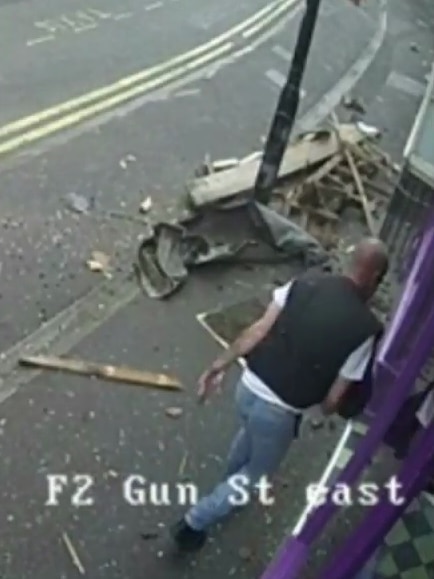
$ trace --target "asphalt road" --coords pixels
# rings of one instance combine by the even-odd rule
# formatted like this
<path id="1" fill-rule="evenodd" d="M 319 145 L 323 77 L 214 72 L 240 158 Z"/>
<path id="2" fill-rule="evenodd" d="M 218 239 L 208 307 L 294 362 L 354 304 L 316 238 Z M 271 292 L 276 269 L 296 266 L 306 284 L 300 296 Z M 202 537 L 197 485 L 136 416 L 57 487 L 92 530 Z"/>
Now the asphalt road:
<path id="1" fill-rule="evenodd" d="M 5 123 L 116 81 L 138 71 L 159 63 L 195 47 L 244 20 L 267 4 L 262 0 L 243 1 L 235 3 L 223 0 L 217 4 L 204 3 L 199 0 L 127 0 L 121 4 L 114 1 L 77 2 L 73 0 L 64 0 L 60 2 L 27 0 L 20 2 L 3 3 L 0 7 L 0 51 L 9 57 L 2 62 L 0 74 L 0 124 Z"/>
<path id="2" fill-rule="evenodd" d="M 220 62 L 218 71 L 213 67 L 205 69 L 185 86 L 175 86 L 147 96 L 101 117 L 79 125 L 71 132 L 61 132 L 52 139 L 41 139 L 35 146 L 16 151 L 5 158 L 0 167 L 2 174 L 2 226 L 1 237 L 5 258 L 3 262 L 1 347 L 6 348 L 50 318 L 94 286 L 99 276 L 86 270 L 85 263 L 93 250 L 101 250 L 110 255 L 114 269 L 130 270 L 138 239 L 146 226 L 137 222 L 106 216 L 113 211 L 126 213 L 137 219 L 140 202 L 149 195 L 153 200 L 153 218 L 176 210 L 185 182 L 207 153 L 216 158 L 246 155 L 262 146 L 279 90 L 279 84 L 288 67 L 288 53 L 292 49 L 300 16 L 298 12 L 272 37 L 234 62 Z M 353 7 L 336 0 L 322 14 L 305 81 L 305 96 L 301 104 L 300 115 L 307 113 L 342 76 L 359 56 L 377 27 L 377 21 L 368 13 L 358 13 Z M 93 208 L 89 216 L 75 214 L 67 207 L 70 193 L 83 196 Z M 344 43 L 350 47 L 344 52 L 339 48 Z"/>
<path id="3" fill-rule="evenodd" d="M 77 575 L 60 535 L 67 531 L 89 575 L 96 578 L 183 577 L 258 577 L 286 530 L 294 524 L 303 504 L 303 486 L 320 474 L 339 432 L 306 432 L 287 460 L 279 493 L 284 507 L 269 514 L 254 510 L 228 529 L 200 561 L 181 569 L 159 559 L 160 543 L 140 536 L 161 531 L 177 514 L 177 509 L 129 507 L 120 497 L 122 477 L 135 470 L 158 481 L 177 481 L 185 450 L 189 450 L 185 473 L 205 489 L 215 480 L 233 425 L 230 396 L 224 396 L 197 415 L 194 396 L 195 377 L 216 351 L 194 319 L 200 311 L 250 295 L 289 275 L 289 270 L 213 275 L 189 284 L 185 292 L 168 304 L 138 300 L 74 348 L 74 354 L 92 359 L 174 372 L 182 378 L 187 393 L 171 396 L 91 381 L 44 374 L 1 404 L 0 446 L 4 468 L 2 491 L 3 516 L 0 573 L 5 579 L 68 579 Z M 112 258 L 115 279 L 128 272 L 144 225 L 107 215 L 114 210 L 137 218 L 139 203 L 150 194 L 153 200 L 152 217 L 174 216 L 185 181 L 207 152 L 214 158 L 241 156 L 260 148 L 278 92 L 279 80 L 288 67 L 288 38 L 294 39 L 299 13 L 269 39 L 234 62 L 206 69 L 185 85 L 175 85 L 86 124 L 22 151 L 18 149 L 1 161 L 1 191 L 0 195 L 2 260 L 0 347 L 3 351 L 98 284 L 101 275 L 87 271 L 85 263 L 92 250 L 102 250 Z M 121 51 L 112 70 L 108 56 L 125 41 L 121 25 L 136 26 L 137 18 L 130 18 L 95 29 L 32 46 L 34 73 L 21 75 L 1 106 L 5 121 L 15 119 L 155 63 L 154 59 L 143 61 L 135 39 L 128 38 L 130 57 Z M 422 83 L 427 66 L 422 62 L 433 60 L 430 5 L 422 1 L 414 9 L 404 2 L 394 4 L 391 32 L 364 88 L 372 119 L 389 124 L 389 141 L 395 142 L 393 128 L 410 119 L 418 98 L 395 88 L 393 94 L 412 103 L 395 109 L 395 115 L 375 97 L 393 88 L 386 83 L 393 69 L 410 76 L 417 61 L 416 81 Z M 308 67 L 300 114 L 302 118 L 343 77 L 375 32 L 378 22 L 373 5 L 362 16 L 340 0 L 330 1 L 324 11 Z M 161 31 L 171 30 L 179 43 L 174 51 L 187 49 L 249 16 L 250 6 L 227 7 L 223 23 L 213 8 L 184 12 L 181 1 L 170 10 L 158 13 L 146 52 L 158 59 L 173 55 Z M 60 507 L 46 507 L 46 473 L 90 472 L 95 478 L 96 506 L 79 509 L 70 506 L 66 492 Z M 1 4 L 0 42 L 19 42 L 3 19 L 8 15 L 19 20 L 17 32 L 30 20 L 29 3 Z M 93 207 L 87 216 L 67 209 L 70 193 L 81 195 Z M 345 525 L 317 548 L 324 558 L 345 532 Z M 182 418 L 173 421 L 164 414 L 167 406 L 182 406 Z M 23 68 L 30 32 L 17 51 Z M 78 58 L 78 45 L 95 33 L 94 39 Z M 1 83 L 14 67 L 11 61 L 0 68 Z M 268 530 L 258 543 L 258 521 L 263 521 Z M 245 562 L 238 548 L 246 547 L 255 555 Z M 104 53 L 106 74 L 101 72 L 96 53 Z M 75 73 L 68 74 L 65 63 L 75 59 Z M 50 17 L 39 4 L 36 19 Z M 35 55 L 42 48 L 52 65 Z M 197 13 L 202 14 L 202 26 L 192 24 Z M 91 56 L 92 65 L 88 69 L 83 56 Z M 188 19 L 189 33 L 180 30 Z M 203 26 L 207 11 L 209 28 Z M 418 53 L 410 47 L 417 42 Z"/>

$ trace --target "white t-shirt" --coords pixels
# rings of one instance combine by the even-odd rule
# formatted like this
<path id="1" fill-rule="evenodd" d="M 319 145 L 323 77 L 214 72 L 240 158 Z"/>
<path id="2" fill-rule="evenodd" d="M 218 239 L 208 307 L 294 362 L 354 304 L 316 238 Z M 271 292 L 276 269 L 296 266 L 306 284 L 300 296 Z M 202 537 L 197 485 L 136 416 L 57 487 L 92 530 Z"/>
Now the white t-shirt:
<path id="1" fill-rule="evenodd" d="M 339 371 L 339 375 L 347 380 L 356 381 L 362 380 L 372 355 L 375 342 L 375 336 L 371 336 L 349 356 Z M 242 376 L 242 380 L 245 386 L 259 397 L 269 402 L 293 411 L 300 412 L 300 410 L 293 408 L 285 403 L 255 374 L 246 366 Z M 273 291 L 273 302 L 283 309 L 292 287 L 292 281 L 278 288 Z"/>
<path id="2" fill-rule="evenodd" d="M 434 418 L 434 389 L 426 397 L 416 414 L 416 416 L 422 426 L 426 428 L 433 422 Z"/>

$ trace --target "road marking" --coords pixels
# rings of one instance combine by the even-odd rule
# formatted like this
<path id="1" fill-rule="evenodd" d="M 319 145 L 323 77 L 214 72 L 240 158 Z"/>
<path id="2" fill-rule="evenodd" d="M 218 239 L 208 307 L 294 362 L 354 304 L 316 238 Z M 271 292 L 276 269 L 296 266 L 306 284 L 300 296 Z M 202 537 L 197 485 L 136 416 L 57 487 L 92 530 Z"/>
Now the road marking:
<path id="1" fill-rule="evenodd" d="M 270 82 L 275 85 L 278 89 L 282 89 L 286 82 L 286 76 L 282 73 L 274 69 L 269 69 L 271 70 L 266 71 L 265 75 Z M 300 98 L 302 99 L 306 96 L 306 92 L 304 89 L 300 89 Z"/>
<path id="2" fill-rule="evenodd" d="M 132 16 L 131 12 L 113 14 L 90 7 L 85 9 L 77 11 L 71 14 L 62 15 L 56 18 L 39 21 L 34 22 L 33 27 L 49 33 L 49 36 L 42 37 L 28 40 L 26 44 L 29 48 L 46 41 L 58 38 L 60 34 L 71 33 L 77 34 L 98 28 L 104 21 L 119 21 Z"/>
<path id="3" fill-rule="evenodd" d="M 284 60 L 286 61 L 284 62 L 290 63 L 292 60 L 292 53 L 279 45 L 277 45 L 273 47 L 272 51 L 278 56 Z"/>
<path id="4" fill-rule="evenodd" d="M 48 119 L 70 111 L 95 100 L 101 99 L 146 79 L 154 75 L 164 72 L 170 68 L 189 60 L 207 51 L 212 49 L 225 41 L 259 19 L 280 4 L 282 4 L 282 0 L 275 0 L 246 20 L 228 30 L 224 33 L 205 43 L 197 47 L 160 64 L 144 70 L 124 78 L 112 84 L 95 90 L 73 99 L 67 101 L 61 104 L 23 118 L 0 128 L 0 137 L 4 137 L 29 127 L 43 122 Z M 284 2 L 288 8 L 297 1 L 295 0 Z"/>
<path id="5" fill-rule="evenodd" d="M 18 136 L 0 143 L 0 154 L 4 154 L 39 140 L 59 131 L 74 126 L 80 122 L 130 100 L 179 78 L 189 72 L 212 62 L 229 52 L 235 44 L 230 40 L 254 25 L 256 33 L 269 24 L 271 15 L 275 21 L 291 8 L 299 0 L 275 0 L 265 7 L 224 33 L 190 51 L 177 56 L 165 62 L 125 78 L 108 86 L 96 90 L 46 110 L 13 122 L 0 128 L 0 139 L 25 131 Z"/>
<path id="6" fill-rule="evenodd" d="M 389 76 L 387 80 L 386 85 L 397 90 L 405 93 L 416 98 L 420 98 L 424 96 L 426 90 L 426 86 L 422 83 L 417 81 L 412 78 L 395 71 L 392 71 Z"/>
<path id="7" fill-rule="evenodd" d="M 172 94 L 173 98 L 184 98 L 194 96 L 196 96 L 200 94 L 200 89 L 196 88 L 191 88 L 193 89 L 188 89 L 180 90 Z"/>
<path id="8" fill-rule="evenodd" d="M 284 75 L 280 72 L 274 69 L 269 69 L 271 70 L 266 71 L 265 75 L 268 79 L 269 80 L 279 88 L 281 89 L 285 85 L 286 79 L 285 75 Z"/>
<path id="9" fill-rule="evenodd" d="M 256 34 L 266 26 L 272 22 L 275 17 L 275 14 L 271 13 L 258 23 L 246 30 L 242 34 L 243 38 L 249 38 Z M 284 2 L 283 5 L 276 12 L 281 13 L 287 9 Z M 294 15 L 300 11 L 303 7 L 303 4 L 300 4 L 294 11 Z M 295 2 L 290 3 L 295 5 Z"/>
<path id="10" fill-rule="evenodd" d="M 116 21 L 124 20 L 125 19 L 130 18 L 134 15 L 133 14 L 132 12 L 127 12 L 123 13 L 117 14 L 113 16 L 113 20 Z"/>
<path id="11" fill-rule="evenodd" d="M 30 47 L 46 42 L 53 40 L 55 40 L 55 36 L 51 35 L 52 36 L 41 37 L 26 41 L 26 45 L 29 47 Z"/>
<path id="12" fill-rule="evenodd" d="M 85 120 L 93 117 L 141 95 L 156 89 L 186 74 L 190 71 L 199 68 L 216 60 L 230 51 L 234 45 L 231 41 L 210 52 L 168 73 L 158 76 L 154 79 L 117 94 L 109 98 L 56 119 L 40 127 L 30 130 L 19 136 L 8 140 L 0 144 L 0 156 L 25 145 L 33 143 L 65 129 L 73 127 Z"/>
<path id="13" fill-rule="evenodd" d="M 145 6 L 145 10 L 148 11 L 152 11 L 159 8 L 163 7 L 163 2 L 158 2 Z"/>

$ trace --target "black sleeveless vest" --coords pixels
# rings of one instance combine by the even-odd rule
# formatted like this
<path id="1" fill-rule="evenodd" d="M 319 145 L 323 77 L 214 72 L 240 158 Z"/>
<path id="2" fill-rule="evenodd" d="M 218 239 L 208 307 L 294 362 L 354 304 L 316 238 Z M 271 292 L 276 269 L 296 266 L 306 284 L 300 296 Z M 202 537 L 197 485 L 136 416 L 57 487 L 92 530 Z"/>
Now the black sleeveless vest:
<path id="1" fill-rule="evenodd" d="M 281 313 L 269 333 L 246 357 L 247 366 L 283 401 L 292 407 L 302 410 L 321 403 L 327 395 L 347 357 L 369 337 L 381 335 L 382 326 L 361 297 L 352 281 L 344 276 L 331 274 L 309 274 L 294 280 L 288 299 Z"/>

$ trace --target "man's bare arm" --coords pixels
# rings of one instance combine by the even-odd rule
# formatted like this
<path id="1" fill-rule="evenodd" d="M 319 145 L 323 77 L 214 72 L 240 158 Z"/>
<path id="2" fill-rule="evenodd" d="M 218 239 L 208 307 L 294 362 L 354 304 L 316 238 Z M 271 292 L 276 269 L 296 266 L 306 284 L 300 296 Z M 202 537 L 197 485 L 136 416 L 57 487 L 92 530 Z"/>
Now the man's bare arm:
<path id="1" fill-rule="evenodd" d="M 329 415 L 333 414 L 338 411 L 341 401 L 345 395 L 352 383 L 353 382 L 340 376 L 335 380 L 335 381 L 325 400 L 323 402 L 321 406 L 324 414 Z"/>
<path id="2" fill-rule="evenodd" d="M 231 346 L 216 360 L 212 366 L 215 369 L 219 369 L 224 370 L 239 358 L 244 356 L 250 352 L 268 333 L 276 321 L 282 309 L 272 301 L 263 316 L 241 333 Z"/>

